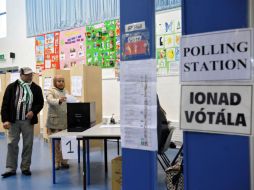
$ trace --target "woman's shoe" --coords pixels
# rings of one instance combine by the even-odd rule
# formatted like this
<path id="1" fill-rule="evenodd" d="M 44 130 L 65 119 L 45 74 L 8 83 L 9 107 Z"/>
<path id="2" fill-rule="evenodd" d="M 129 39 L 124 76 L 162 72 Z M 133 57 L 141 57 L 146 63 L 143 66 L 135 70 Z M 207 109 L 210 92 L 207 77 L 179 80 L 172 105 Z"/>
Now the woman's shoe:
<path id="1" fill-rule="evenodd" d="M 62 162 L 61 167 L 63 169 L 69 169 L 70 165 L 69 167 L 69 164 L 65 163 L 64 165 Z"/>
<path id="2" fill-rule="evenodd" d="M 60 170 L 60 164 L 56 164 L 55 170 Z"/>

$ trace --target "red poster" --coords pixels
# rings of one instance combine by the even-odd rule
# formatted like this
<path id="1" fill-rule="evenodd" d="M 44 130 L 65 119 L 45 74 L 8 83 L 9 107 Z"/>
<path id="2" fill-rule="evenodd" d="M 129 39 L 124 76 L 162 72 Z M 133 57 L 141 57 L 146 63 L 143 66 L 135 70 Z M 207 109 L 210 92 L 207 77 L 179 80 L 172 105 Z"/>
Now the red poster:
<path id="1" fill-rule="evenodd" d="M 58 32 L 54 32 L 56 33 L 50 33 L 45 35 L 45 58 L 44 63 L 45 67 L 44 68 L 46 69 L 55 68 L 59 69 L 60 68 L 59 59 L 59 37 L 60 33 Z"/>
<path id="2" fill-rule="evenodd" d="M 59 59 L 59 38 L 60 32 L 54 32 L 56 33 L 51 33 L 43 35 L 37 36 L 35 39 L 35 44 L 36 64 L 36 70 L 39 74 L 45 69 L 55 68 L 59 69 L 60 68 Z"/>
<path id="3" fill-rule="evenodd" d="M 125 43 L 124 48 L 125 48 L 124 53 L 125 51 L 125 56 L 134 55 L 146 54 L 147 53 L 147 49 L 148 45 L 146 40 L 140 40 L 142 41 L 130 42 Z"/>

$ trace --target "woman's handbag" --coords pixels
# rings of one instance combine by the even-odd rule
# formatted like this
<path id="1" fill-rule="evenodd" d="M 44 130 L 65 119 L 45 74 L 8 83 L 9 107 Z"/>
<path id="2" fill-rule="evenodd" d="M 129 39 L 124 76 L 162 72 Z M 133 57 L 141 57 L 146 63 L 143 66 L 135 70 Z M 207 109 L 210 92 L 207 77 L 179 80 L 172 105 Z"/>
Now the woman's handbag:
<path id="1" fill-rule="evenodd" d="M 170 167 L 166 169 L 166 182 L 167 190 L 184 190 L 184 178 L 183 173 L 182 160 L 181 162 L 177 162 L 175 165 Z"/>

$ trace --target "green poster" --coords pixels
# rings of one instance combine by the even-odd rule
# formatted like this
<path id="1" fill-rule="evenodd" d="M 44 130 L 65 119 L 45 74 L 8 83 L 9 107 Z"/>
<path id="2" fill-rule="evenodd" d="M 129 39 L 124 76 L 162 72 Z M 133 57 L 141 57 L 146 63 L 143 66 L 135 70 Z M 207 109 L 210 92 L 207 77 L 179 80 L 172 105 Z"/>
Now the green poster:
<path id="1" fill-rule="evenodd" d="M 115 67 L 115 64 L 119 62 L 120 52 L 120 25 L 119 20 L 110 20 L 102 23 L 91 25 L 86 26 L 86 62 L 88 65 L 92 65 L 99 66 L 102 68 L 110 68 Z"/>

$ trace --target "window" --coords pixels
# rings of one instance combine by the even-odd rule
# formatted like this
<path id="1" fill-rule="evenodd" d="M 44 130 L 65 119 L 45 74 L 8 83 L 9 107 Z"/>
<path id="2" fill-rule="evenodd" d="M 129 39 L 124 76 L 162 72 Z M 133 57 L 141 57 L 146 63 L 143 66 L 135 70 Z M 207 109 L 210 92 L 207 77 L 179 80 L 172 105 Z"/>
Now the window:
<path id="1" fill-rule="evenodd" d="M 0 38 L 6 37 L 6 33 L 7 29 L 5 28 L 7 28 L 6 21 L 6 0 L 0 0 Z"/>

